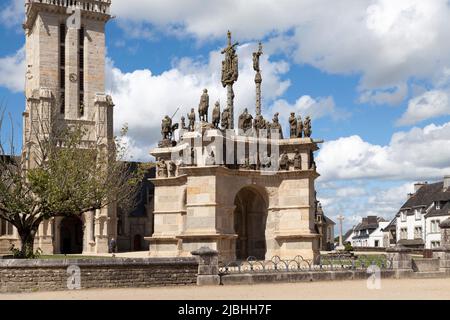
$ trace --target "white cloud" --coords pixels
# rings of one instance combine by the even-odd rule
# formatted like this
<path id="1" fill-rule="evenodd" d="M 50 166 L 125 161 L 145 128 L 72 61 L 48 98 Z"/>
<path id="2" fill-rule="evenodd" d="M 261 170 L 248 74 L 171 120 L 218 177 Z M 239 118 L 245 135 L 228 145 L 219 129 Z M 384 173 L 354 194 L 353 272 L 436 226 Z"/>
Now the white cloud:
<path id="1" fill-rule="evenodd" d="M 267 37 L 269 43 L 287 47 L 294 60 L 301 64 L 307 63 L 326 72 L 342 74 L 361 74 L 360 88 L 362 95 L 362 100 L 375 103 L 397 103 L 405 98 L 407 91 L 404 84 L 411 79 L 432 79 L 445 68 L 450 66 L 450 44 L 447 40 L 450 36 L 450 8 L 447 0 L 434 0 L 430 1 L 416 0 L 358 0 L 336 1 L 317 0 L 293 1 L 271 1 L 249 0 L 244 2 L 236 0 L 205 1 L 148 1 L 131 0 L 112 3 L 114 10 L 120 19 L 148 23 L 158 29 L 182 36 L 189 35 L 200 41 L 212 39 L 224 39 L 227 29 L 232 30 L 236 38 L 242 40 L 252 40 Z"/>
<path id="2" fill-rule="evenodd" d="M 0 59 L 0 86 L 6 87 L 8 89 L 13 92 L 20 92 L 24 90 L 25 76 L 25 51 L 24 47 L 17 51 L 14 55 L 7 56 Z"/>
<path id="3" fill-rule="evenodd" d="M 0 12 L 0 24 L 5 25 L 3 26 L 9 27 L 16 26 L 22 22 L 24 13 L 24 1 L 22 0 L 10 0 L 10 1 L 6 6 L 2 7 L 2 9 Z"/>
<path id="4" fill-rule="evenodd" d="M 309 116 L 315 120 L 328 116 L 336 120 L 339 119 L 345 118 L 348 116 L 348 112 L 336 108 L 334 100 L 332 96 L 326 97 L 319 97 L 315 99 L 307 95 L 299 97 L 294 104 L 289 104 L 286 100 L 282 99 L 276 100 L 270 110 L 280 112 L 280 118 L 283 123 L 284 124 L 288 123 L 287 119 L 288 119 L 290 112 L 295 112 L 303 117 Z"/>
<path id="5" fill-rule="evenodd" d="M 322 181 L 329 181 L 335 179 L 349 180 L 354 179 L 378 179 L 397 180 L 401 179 L 418 180 L 440 178 L 450 172 L 450 128 L 450 122 L 440 126 L 432 124 L 422 128 L 413 128 L 408 131 L 394 133 L 389 144 L 384 146 L 371 144 L 356 135 L 342 138 L 333 141 L 325 142 L 317 157 L 317 165 Z"/>
<path id="6" fill-rule="evenodd" d="M 448 93 L 444 91 L 440 90 L 431 90 L 433 91 L 428 91 L 410 100 L 408 106 L 407 110 L 397 122 L 397 125 L 411 125 L 422 121 L 428 119 L 434 118 L 439 116 L 450 115 L 450 103 Z"/>

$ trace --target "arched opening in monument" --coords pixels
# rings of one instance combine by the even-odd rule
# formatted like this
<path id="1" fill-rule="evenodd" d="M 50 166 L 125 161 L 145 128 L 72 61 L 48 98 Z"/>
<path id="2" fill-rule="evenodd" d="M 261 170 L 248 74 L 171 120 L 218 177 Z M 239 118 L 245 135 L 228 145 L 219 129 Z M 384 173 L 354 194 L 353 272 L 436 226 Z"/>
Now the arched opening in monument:
<path id="1" fill-rule="evenodd" d="M 234 203 L 235 204 L 234 219 L 234 228 L 237 235 L 235 250 L 236 250 L 236 258 L 239 260 L 244 260 L 251 256 L 263 261 L 267 250 L 265 234 L 267 217 L 267 210 L 268 206 L 266 201 L 259 191 L 252 187 L 245 187 L 237 193 Z"/>
<path id="2" fill-rule="evenodd" d="M 61 246 L 61 253 L 66 254 L 77 254 L 82 253 L 83 237 L 83 224 L 80 218 L 75 216 L 65 217 L 61 222 L 60 232 Z"/>

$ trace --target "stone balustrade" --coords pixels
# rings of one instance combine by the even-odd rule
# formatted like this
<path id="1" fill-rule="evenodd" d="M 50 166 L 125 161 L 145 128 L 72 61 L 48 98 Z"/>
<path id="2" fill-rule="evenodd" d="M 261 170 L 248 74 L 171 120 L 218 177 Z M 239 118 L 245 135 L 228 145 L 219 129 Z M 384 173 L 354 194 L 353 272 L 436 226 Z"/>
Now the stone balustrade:
<path id="1" fill-rule="evenodd" d="M 70 8 L 83 10 L 93 12 L 106 14 L 110 15 L 110 10 L 111 0 L 26 0 L 25 6 L 28 6 L 34 3 L 37 3 L 53 5 Z"/>

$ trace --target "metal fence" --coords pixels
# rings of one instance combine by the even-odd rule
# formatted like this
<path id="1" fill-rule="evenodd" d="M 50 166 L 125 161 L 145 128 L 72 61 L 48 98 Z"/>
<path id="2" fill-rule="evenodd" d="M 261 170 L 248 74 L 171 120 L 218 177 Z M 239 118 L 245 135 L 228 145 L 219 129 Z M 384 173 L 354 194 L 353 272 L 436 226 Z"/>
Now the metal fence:
<path id="1" fill-rule="evenodd" d="M 378 266 L 381 270 L 392 269 L 392 261 L 385 256 L 371 255 L 360 255 L 356 256 L 340 255 L 319 255 L 313 260 L 305 259 L 298 254 L 294 259 L 284 260 L 277 256 L 272 257 L 270 260 L 258 260 L 254 257 L 250 257 L 245 260 L 239 260 L 223 263 L 219 267 L 219 274 L 247 273 L 294 272 L 327 271 L 354 270 L 365 270 L 370 266 Z"/>

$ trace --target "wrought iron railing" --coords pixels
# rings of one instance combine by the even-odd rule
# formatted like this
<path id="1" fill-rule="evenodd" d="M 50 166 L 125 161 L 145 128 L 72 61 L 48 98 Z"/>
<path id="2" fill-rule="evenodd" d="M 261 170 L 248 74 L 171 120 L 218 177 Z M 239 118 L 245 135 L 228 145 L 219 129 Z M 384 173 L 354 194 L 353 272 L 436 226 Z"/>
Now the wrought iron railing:
<path id="1" fill-rule="evenodd" d="M 219 267 L 219 273 L 223 274 L 244 273 L 297 272 L 322 271 L 365 270 L 370 266 L 378 266 L 381 270 L 392 269 L 392 261 L 385 256 L 369 255 L 359 255 L 355 257 L 344 255 L 319 255 L 314 260 L 305 259 L 298 254 L 294 259 L 283 260 L 279 256 L 275 256 L 268 260 L 258 260 L 254 257 L 250 257 L 245 260 L 239 260 L 223 263 Z"/>

